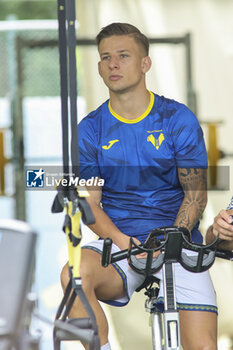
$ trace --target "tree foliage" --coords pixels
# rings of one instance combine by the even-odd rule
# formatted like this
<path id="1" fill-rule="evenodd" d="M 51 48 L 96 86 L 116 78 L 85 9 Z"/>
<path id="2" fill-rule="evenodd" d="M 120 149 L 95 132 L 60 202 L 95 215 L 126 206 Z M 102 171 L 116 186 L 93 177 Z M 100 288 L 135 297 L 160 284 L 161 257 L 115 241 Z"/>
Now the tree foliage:
<path id="1" fill-rule="evenodd" d="M 0 0 L 0 21 L 6 20 L 9 15 L 15 15 L 19 19 L 57 19 L 57 0 Z"/>

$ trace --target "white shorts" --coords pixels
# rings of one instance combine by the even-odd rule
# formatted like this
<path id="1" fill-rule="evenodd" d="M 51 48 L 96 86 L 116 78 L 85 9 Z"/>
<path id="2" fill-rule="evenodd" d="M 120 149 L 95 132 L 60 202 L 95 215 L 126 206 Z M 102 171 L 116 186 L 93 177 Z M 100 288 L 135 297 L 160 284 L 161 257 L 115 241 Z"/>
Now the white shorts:
<path id="1" fill-rule="evenodd" d="M 183 310 L 204 311 L 217 312 L 216 294 L 208 271 L 200 273 L 194 273 L 186 270 L 178 263 L 174 263 L 174 270 L 176 290 L 176 294 L 177 308 Z M 112 264 L 122 278 L 125 291 L 125 296 L 119 299 L 114 300 L 104 301 L 105 303 L 116 306 L 123 306 L 128 303 L 133 293 L 144 281 L 145 277 L 131 269 L 126 259 L 125 259 Z M 102 255 L 103 240 L 99 240 L 97 241 L 93 241 L 82 247 L 85 249 L 90 249 Z M 163 309 L 163 283 L 160 283 L 160 289 L 157 301 L 159 309 Z M 162 269 L 154 275 L 162 281 L 163 280 Z M 121 250 L 114 244 L 112 246 L 112 253 L 114 253 Z M 189 251 L 187 254 L 193 255 L 194 253 Z"/>

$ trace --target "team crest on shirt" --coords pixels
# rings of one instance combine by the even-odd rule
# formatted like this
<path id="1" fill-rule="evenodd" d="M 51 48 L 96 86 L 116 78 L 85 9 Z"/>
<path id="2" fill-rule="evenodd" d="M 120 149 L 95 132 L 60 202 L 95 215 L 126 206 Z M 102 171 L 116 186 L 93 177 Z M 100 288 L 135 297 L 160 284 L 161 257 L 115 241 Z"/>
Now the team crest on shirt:
<path id="1" fill-rule="evenodd" d="M 147 137 L 147 141 L 152 143 L 153 146 L 158 150 L 165 138 L 164 137 L 163 130 L 153 130 L 151 131 L 146 131 L 151 134 Z"/>

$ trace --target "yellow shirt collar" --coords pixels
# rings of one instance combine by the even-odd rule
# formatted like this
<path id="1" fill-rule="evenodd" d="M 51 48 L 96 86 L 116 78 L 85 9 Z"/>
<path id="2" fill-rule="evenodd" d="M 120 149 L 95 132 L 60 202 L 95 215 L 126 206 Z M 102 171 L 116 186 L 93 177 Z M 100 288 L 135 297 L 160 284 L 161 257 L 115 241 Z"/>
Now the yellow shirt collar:
<path id="1" fill-rule="evenodd" d="M 110 113 L 117 119 L 121 121 L 122 122 L 126 123 L 131 124 L 137 123 L 144 119 L 150 112 L 154 104 L 154 94 L 150 91 L 149 90 L 150 96 L 150 101 L 148 106 L 146 110 L 142 115 L 137 118 L 133 119 L 127 119 L 122 117 L 115 112 L 112 108 L 109 99 L 108 105 Z"/>

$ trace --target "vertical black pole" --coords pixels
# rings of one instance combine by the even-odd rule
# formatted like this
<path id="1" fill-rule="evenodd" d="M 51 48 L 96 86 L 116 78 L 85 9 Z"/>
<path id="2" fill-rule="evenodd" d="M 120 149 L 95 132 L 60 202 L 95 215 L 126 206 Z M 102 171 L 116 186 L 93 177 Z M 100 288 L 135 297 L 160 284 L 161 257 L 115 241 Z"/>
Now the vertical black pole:
<path id="1" fill-rule="evenodd" d="M 59 35 L 59 49 L 60 71 L 61 106 L 62 126 L 62 144 L 63 164 L 63 168 L 64 178 L 69 179 L 68 172 L 69 174 L 69 148 L 68 141 L 69 137 L 68 124 L 68 89 L 67 66 L 67 48 L 66 25 L 66 21 L 65 0 L 58 0 L 58 17 L 59 27 L 58 31 Z"/>
<path id="2" fill-rule="evenodd" d="M 79 175 L 79 162 L 78 143 L 77 120 L 77 78 L 76 55 L 76 42 L 75 23 L 76 17 L 75 8 L 75 4 L 74 0 L 66 0 L 67 4 L 66 9 L 67 7 L 67 14 L 68 36 L 69 60 L 69 91 L 70 101 L 71 137 L 71 154 L 72 172 L 77 178 Z"/>

